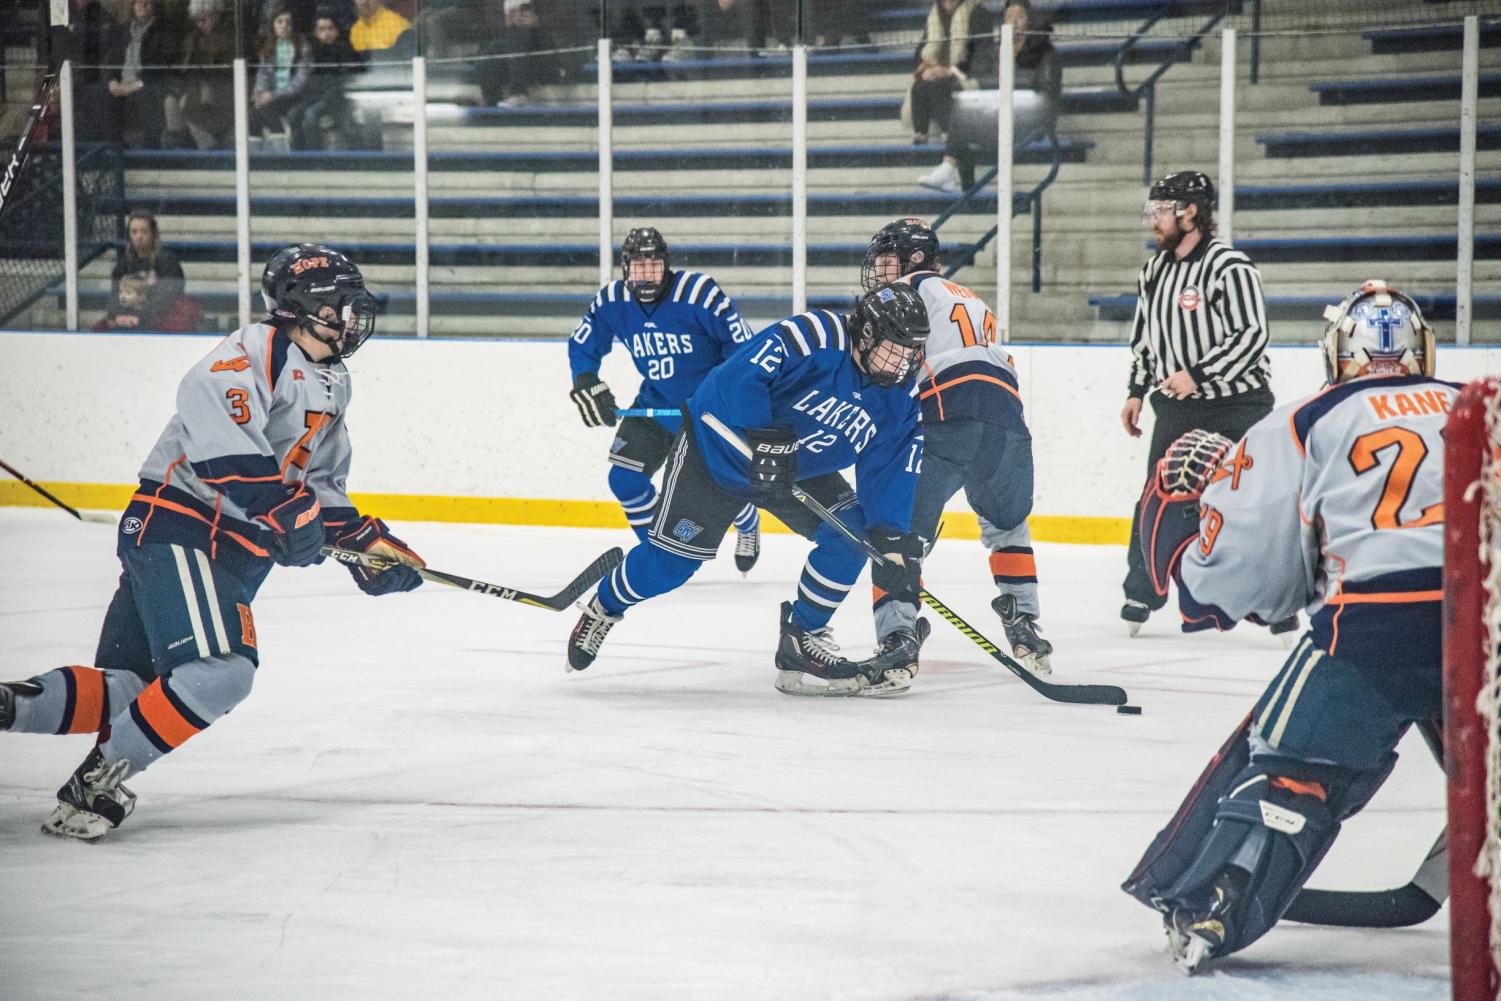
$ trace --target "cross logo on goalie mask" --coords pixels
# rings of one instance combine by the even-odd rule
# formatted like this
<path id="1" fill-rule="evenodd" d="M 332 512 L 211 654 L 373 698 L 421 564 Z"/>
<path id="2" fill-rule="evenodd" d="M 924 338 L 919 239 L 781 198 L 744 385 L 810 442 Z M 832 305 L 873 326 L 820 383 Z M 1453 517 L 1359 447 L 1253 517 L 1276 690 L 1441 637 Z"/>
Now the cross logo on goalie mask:
<path id="1" fill-rule="evenodd" d="M 1379 346 L 1382 351 L 1394 351 L 1394 342 L 1393 331 L 1403 323 L 1403 317 L 1394 313 L 1389 307 L 1380 307 L 1373 316 L 1368 316 L 1366 322 L 1368 326 L 1379 328 Z"/>

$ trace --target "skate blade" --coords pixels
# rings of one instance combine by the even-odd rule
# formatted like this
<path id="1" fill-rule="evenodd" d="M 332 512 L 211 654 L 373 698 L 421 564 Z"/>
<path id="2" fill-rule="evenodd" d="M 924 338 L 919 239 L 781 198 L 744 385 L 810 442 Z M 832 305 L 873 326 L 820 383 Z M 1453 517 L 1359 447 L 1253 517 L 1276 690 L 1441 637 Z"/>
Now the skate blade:
<path id="1" fill-rule="evenodd" d="M 904 669 L 897 668 L 889 670 L 884 674 L 882 682 L 859 689 L 857 693 L 860 697 L 877 698 L 899 696 L 907 693 L 911 689 L 913 677 L 911 673 Z"/>
<path id="2" fill-rule="evenodd" d="M 805 676 L 802 672 L 778 670 L 775 685 L 777 690 L 790 695 L 818 697 L 850 697 L 864 694 L 863 679 L 856 678 L 831 680 L 826 684 L 811 684 L 804 680 Z"/>
<path id="3" fill-rule="evenodd" d="M 1139 634 L 1143 624 L 1134 622 L 1127 622 L 1128 634 L 1130 638 L 1136 638 Z"/>
<path id="4" fill-rule="evenodd" d="M 1176 936 L 1169 934 L 1168 953 L 1177 968 L 1186 975 L 1191 976 L 1198 972 L 1204 962 L 1211 957 L 1211 944 L 1204 939 L 1192 934 Z"/>
<path id="5" fill-rule="evenodd" d="M 1038 656 L 1030 652 L 1014 652 L 1015 658 L 1036 676 L 1050 676 L 1052 672 L 1049 656 Z"/>
<path id="6" fill-rule="evenodd" d="M 47 819 L 41 826 L 40 830 L 44 833 L 58 837 L 90 843 L 100 840 L 112 829 L 112 825 L 104 818 L 75 808 L 67 804 L 59 803 Z"/>
<path id="7" fill-rule="evenodd" d="M 1296 647 L 1301 635 L 1299 631 L 1293 630 L 1278 636 L 1285 650 L 1291 651 Z"/>

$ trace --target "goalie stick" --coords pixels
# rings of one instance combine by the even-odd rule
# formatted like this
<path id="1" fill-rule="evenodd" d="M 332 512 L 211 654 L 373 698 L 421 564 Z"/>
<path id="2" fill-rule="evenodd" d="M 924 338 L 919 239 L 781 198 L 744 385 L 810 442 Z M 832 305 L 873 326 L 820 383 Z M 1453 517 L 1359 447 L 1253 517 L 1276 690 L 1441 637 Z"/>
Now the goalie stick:
<path id="1" fill-rule="evenodd" d="M 85 522 L 114 525 L 119 518 L 115 515 L 81 511 L 67 504 L 41 486 L 24 475 L 1 459 L 0 465 L 5 471 L 55 505 L 81 522 Z"/>
<path id="2" fill-rule="evenodd" d="M 1332 891 L 1303 888 L 1284 913 L 1284 918 L 1302 923 L 1344 927 L 1405 927 L 1422 923 L 1435 915 L 1448 897 L 1448 861 L 1447 832 L 1447 828 L 1440 834 L 1410 882 L 1402 887 L 1377 891 Z"/>
<path id="3" fill-rule="evenodd" d="M 1049 683 L 1038 678 L 1024 666 L 1007 655 L 929 591 L 920 588 L 919 596 L 923 603 L 1042 696 L 1054 701 L 1073 704 L 1124 705 L 1128 700 L 1127 693 L 1120 687 L 1109 685 L 1073 685 Z M 885 566 L 886 561 L 867 541 L 854 534 L 835 514 L 794 485 L 791 494 L 820 519 L 866 552 L 874 563 Z"/>
<path id="4" fill-rule="evenodd" d="M 624 557 L 623 551 L 617 547 L 604 553 L 588 566 L 566 587 L 552 596 L 542 596 L 523 591 L 428 568 L 414 568 L 424 580 L 556 611 L 566 610 L 593 585 L 622 562 Z M 325 545 L 322 549 L 323 554 L 345 564 L 360 565 L 379 571 L 402 565 L 399 560 Z"/>

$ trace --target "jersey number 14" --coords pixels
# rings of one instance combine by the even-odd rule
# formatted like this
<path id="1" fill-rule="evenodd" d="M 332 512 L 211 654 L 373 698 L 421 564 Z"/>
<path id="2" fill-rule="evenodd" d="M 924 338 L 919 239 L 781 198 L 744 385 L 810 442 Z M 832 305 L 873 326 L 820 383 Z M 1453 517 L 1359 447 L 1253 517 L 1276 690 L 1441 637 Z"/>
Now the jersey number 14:
<path id="1" fill-rule="evenodd" d="M 952 308 L 949 319 L 957 325 L 963 346 L 972 347 L 982 343 L 987 344 L 995 343 L 997 336 L 997 323 L 993 313 L 989 310 L 985 310 L 982 328 L 982 335 L 977 337 L 968 309 L 963 303 L 956 303 Z"/>

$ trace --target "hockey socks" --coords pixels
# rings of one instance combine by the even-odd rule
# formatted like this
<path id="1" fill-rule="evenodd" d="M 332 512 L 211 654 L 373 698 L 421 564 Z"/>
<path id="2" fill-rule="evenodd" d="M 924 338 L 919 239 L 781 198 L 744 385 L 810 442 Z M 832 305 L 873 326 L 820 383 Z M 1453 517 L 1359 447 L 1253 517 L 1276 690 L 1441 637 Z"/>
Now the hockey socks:
<path id="1" fill-rule="evenodd" d="M 117 709 L 129 704 L 144 687 L 144 681 L 133 672 L 78 666 L 69 666 L 44 673 L 26 684 L 25 691 L 17 684 L 14 694 L 13 717 L 7 729 L 16 732 L 56 734 L 99 733 Z"/>
<path id="2" fill-rule="evenodd" d="M 99 746 L 107 762 L 129 761 L 131 774 L 141 771 L 201 731 L 229 711 L 249 694 L 255 669 L 249 660 L 236 653 L 195 660 L 177 667 L 169 676 L 155 680 L 110 721 L 109 738 Z"/>

